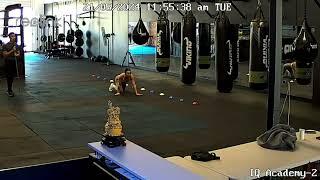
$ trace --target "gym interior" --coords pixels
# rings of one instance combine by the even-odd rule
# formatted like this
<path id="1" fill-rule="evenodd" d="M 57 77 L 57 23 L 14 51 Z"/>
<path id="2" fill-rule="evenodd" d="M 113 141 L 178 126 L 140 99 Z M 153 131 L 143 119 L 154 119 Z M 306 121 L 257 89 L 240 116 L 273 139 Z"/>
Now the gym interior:
<path id="1" fill-rule="evenodd" d="M 241 0 L 225 1 L 203 0 L 171 0 L 167 1 L 149 0 L 0 0 L 0 68 L 1 72 L 0 93 L 0 180 L 20 179 L 46 180 L 67 179 L 211 179 L 320 179 L 320 55 L 319 51 L 320 33 L 320 0 Z"/>

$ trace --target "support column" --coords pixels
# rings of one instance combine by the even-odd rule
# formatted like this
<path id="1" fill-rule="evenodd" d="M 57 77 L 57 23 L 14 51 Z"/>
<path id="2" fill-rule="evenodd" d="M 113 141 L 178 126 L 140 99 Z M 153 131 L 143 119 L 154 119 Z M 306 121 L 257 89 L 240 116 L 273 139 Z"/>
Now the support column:
<path id="1" fill-rule="evenodd" d="M 269 21 L 270 49 L 269 73 L 269 84 L 268 103 L 267 126 L 267 130 L 271 129 L 274 125 L 278 124 L 280 120 L 280 100 L 281 78 L 282 74 L 281 73 L 282 46 L 282 0 L 270 0 L 269 13 L 270 11 Z"/>

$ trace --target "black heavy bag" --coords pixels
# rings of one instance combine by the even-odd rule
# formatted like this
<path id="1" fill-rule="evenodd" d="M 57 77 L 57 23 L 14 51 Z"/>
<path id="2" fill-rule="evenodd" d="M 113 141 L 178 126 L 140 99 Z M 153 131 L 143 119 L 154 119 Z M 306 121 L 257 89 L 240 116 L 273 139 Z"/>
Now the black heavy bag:
<path id="1" fill-rule="evenodd" d="M 139 45 L 142 45 L 148 42 L 149 38 L 149 34 L 141 18 L 141 7 L 140 9 L 140 17 L 137 24 L 134 29 L 132 34 L 132 38 L 135 43 Z"/>
<path id="2" fill-rule="evenodd" d="M 229 34 L 230 28 L 230 23 L 228 18 L 225 14 L 225 12 L 219 12 L 218 16 L 216 17 L 215 24 L 215 30 L 214 28 L 215 36 L 215 49 L 216 77 L 217 87 L 218 91 L 224 93 L 228 93 L 232 91 L 233 85 L 232 73 L 233 69 L 232 48 L 232 46 Z"/>
<path id="3" fill-rule="evenodd" d="M 307 22 L 306 15 L 306 0 L 305 3 L 305 10 L 304 21 L 298 37 L 294 40 L 293 47 L 294 56 L 296 61 L 296 71 L 295 75 L 297 83 L 301 85 L 305 85 L 310 84 L 311 80 L 312 72 L 312 63 L 317 56 L 318 52 L 318 46 L 315 38 L 312 34 L 311 29 L 308 24 Z"/>
<path id="4" fill-rule="evenodd" d="M 238 75 L 238 70 L 239 54 L 238 39 L 238 35 L 239 25 L 235 24 L 232 24 L 230 25 L 229 38 L 231 42 L 232 50 L 231 48 L 232 54 L 231 53 L 232 59 L 232 74 L 231 72 L 232 80 L 233 80 L 237 79 Z M 230 52 L 230 49 L 229 50 Z"/>
<path id="5" fill-rule="evenodd" d="M 86 52 L 87 55 L 90 59 L 93 55 L 90 49 L 87 49 Z"/>
<path id="6" fill-rule="evenodd" d="M 206 23 L 199 23 L 199 30 L 198 28 L 199 34 L 199 54 L 198 58 L 199 68 L 202 69 L 206 69 L 210 68 L 211 49 L 211 36 L 210 32 L 211 32 L 210 24 Z"/>
<path id="7" fill-rule="evenodd" d="M 86 36 L 89 40 L 91 37 L 91 31 L 86 31 Z"/>
<path id="8" fill-rule="evenodd" d="M 183 17 L 182 38 L 182 50 L 181 57 L 182 69 L 182 73 L 181 78 L 182 76 L 182 82 L 189 85 L 194 83 L 196 78 L 196 61 L 197 57 L 196 44 L 196 20 L 194 16 L 191 11 L 188 11 L 184 17 Z"/>
<path id="9" fill-rule="evenodd" d="M 87 47 L 90 48 L 92 45 L 92 41 L 89 39 L 87 39 L 86 42 Z"/>
<path id="10" fill-rule="evenodd" d="M 176 24 L 173 29 L 172 33 L 172 37 L 173 41 L 179 44 L 181 43 L 181 24 L 180 22 Z"/>
<path id="11" fill-rule="evenodd" d="M 250 42 L 249 65 L 249 87 L 256 90 L 262 90 L 267 88 L 268 84 L 267 72 L 268 54 L 268 29 L 266 25 L 261 7 L 261 5 L 259 4 L 256 12 L 253 19 L 250 24 Z"/>
<path id="12" fill-rule="evenodd" d="M 258 36 L 260 40 L 259 42 L 259 46 L 261 50 L 259 51 L 262 51 L 261 58 L 267 72 L 268 72 L 269 68 L 269 43 L 270 45 L 269 36 L 269 27 L 266 21 L 261 19 L 259 29 L 259 34 Z M 268 74 L 267 77 L 266 79 L 268 79 Z"/>
<path id="13" fill-rule="evenodd" d="M 160 72 L 166 72 L 169 70 L 170 62 L 170 37 L 169 20 L 167 19 L 165 11 L 162 10 L 157 21 L 157 42 L 156 61 L 156 69 Z"/>

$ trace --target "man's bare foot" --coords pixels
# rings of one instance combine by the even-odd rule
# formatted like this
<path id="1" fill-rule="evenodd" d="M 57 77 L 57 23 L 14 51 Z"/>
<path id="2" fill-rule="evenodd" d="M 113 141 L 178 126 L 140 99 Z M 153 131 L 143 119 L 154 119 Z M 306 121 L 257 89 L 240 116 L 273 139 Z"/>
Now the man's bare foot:
<path id="1" fill-rule="evenodd" d="M 121 93 L 116 93 L 115 96 L 119 96 L 120 94 Z"/>
<path id="2" fill-rule="evenodd" d="M 136 93 L 136 96 L 142 96 L 144 94 Z"/>

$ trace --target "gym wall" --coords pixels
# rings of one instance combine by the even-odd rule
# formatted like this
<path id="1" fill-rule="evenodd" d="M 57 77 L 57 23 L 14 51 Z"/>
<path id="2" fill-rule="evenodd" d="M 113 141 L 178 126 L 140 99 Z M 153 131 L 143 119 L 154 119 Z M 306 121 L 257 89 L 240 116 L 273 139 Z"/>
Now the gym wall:
<path id="1" fill-rule="evenodd" d="M 44 0 L 31 0 L 31 7 L 34 14 L 34 17 L 39 17 L 40 15 L 44 15 L 44 5 L 43 7 Z M 38 31 L 38 27 L 33 27 L 32 30 L 32 42 L 24 42 L 27 43 L 32 43 L 32 49 L 33 51 L 37 50 L 38 46 L 39 47 L 37 38 L 38 34 L 37 36 L 39 29 Z"/>
<path id="2" fill-rule="evenodd" d="M 301 26 L 304 15 L 304 1 L 298 0 L 283 0 L 283 25 Z M 232 12 L 227 13 L 231 23 L 236 24 L 244 24 L 248 25 L 253 18 L 257 5 L 257 0 L 251 0 L 247 2 L 234 1 L 234 3 L 247 18 L 245 21 L 232 6 Z M 308 0 L 307 12 L 307 16 L 309 25 L 316 29 L 315 30 L 314 34 L 318 42 L 320 42 L 320 21 L 317 19 L 320 15 L 320 9 L 316 5 L 313 0 Z M 147 6 L 143 4 L 142 9 L 142 18 L 145 23 L 152 21 L 156 21 L 158 16 L 153 11 L 147 10 Z M 201 12 L 193 11 L 194 14 L 198 22 L 204 23 L 213 22 L 213 21 L 205 12 Z M 169 21 L 174 22 L 181 22 L 182 18 L 180 14 L 176 11 L 169 11 Z M 297 96 L 306 98 L 311 99 L 314 95 L 310 87 L 298 87 L 301 88 L 305 88 L 304 94 L 294 94 Z M 269 0 L 262 0 L 262 5 L 264 14 L 266 18 L 269 18 Z M 129 22 L 136 22 L 139 18 L 139 11 L 129 11 Z M 313 83 L 314 90 L 313 91 L 317 92 L 320 87 L 320 73 L 314 73 L 315 76 L 318 76 Z M 216 13 L 214 8 L 209 6 L 211 15 Z M 198 76 L 202 76 L 203 69 L 196 72 Z M 320 65 L 318 65 L 314 71 L 315 72 L 320 72 Z M 141 2 L 138 0 L 134 0 L 130 3 L 136 3 Z M 317 58 L 318 61 L 320 60 L 320 54 Z M 240 72 L 243 74 L 247 74 L 247 72 Z M 320 93 L 318 99 L 320 103 Z M 208 3 L 201 3 L 204 4 L 211 5 Z M 320 64 L 319 61 L 314 64 Z M 285 88 L 282 92 L 285 93 Z M 213 72 L 209 74 L 215 74 Z M 195 6 L 198 5 L 194 3 Z M 180 72 L 173 72 L 176 73 Z"/>
<path id="3" fill-rule="evenodd" d="M 283 0 L 283 25 L 301 25 L 303 20 L 303 16 L 304 12 L 303 5 L 304 2 L 300 0 Z M 232 12 L 227 13 L 231 23 L 236 24 L 248 24 L 249 26 L 250 21 L 253 17 L 257 4 L 257 0 L 251 0 L 247 2 L 238 1 L 234 1 L 234 3 L 241 11 L 241 12 L 247 16 L 247 20 L 242 19 L 235 9 L 232 6 Z M 315 36 L 320 43 L 320 23 L 319 18 L 320 14 L 320 10 L 312 0 L 308 0 L 308 13 L 307 11 L 308 20 L 311 26 L 316 28 Z M 142 9 L 142 18 L 144 22 L 152 21 L 156 21 L 157 17 L 156 13 L 147 10 L 147 6 L 143 4 Z M 204 12 L 193 11 L 194 14 L 198 22 L 213 22 L 213 20 Z M 182 16 L 176 11 L 169 11 L 169 20 L 175 22 L 181 22 Z M 264 14 L 267 19 L 269 16 L 269 0 L 261 0 Z M 139 11 L 129 11 L 129 22 L 134 22 L 138 20 L 139 16 Z M 204 5 L 209 5 L 211 14 L 216 14 L 215 9 L 207 3 L 201 3 Z M 137 3 L 141 2 L 141 0 L 130 0 L 130 3 Z M 184 0 L 177 0 L 182 1 Z"/>
<path id="4" fill-rule="evenodd" d="M 65 32 L 63 26 L 63 20 L 70 22 L 70 14 L 71 16 L 71 20 L 75 22 L 80 25 L 79 27 L 84 33 L 84 41 L 86 41 L 85 33 L 90 30 L 91 34 L 92 47 L 91 48 L 93 55 L 100 55 L 98 54 L 105 55 L 100 51 L 103 51 L 103 43 L 101 37 L 101 28 L 103 25 L 108 33 L 110 30 L 111 18 L 107 12 L 95 13 L 96 18 L 92 19 L 84 19 L 86 25 L 82 27 L 82 19 L 76 18 L 78 14 L 82 13 L 84 8 L 83 3 L 77 2 L 73 1 L 75 2 L 46 4 L 45 6 L 45 15 L 52 15 L 57 16 L 58 19 L 61 18 L 58 23 L 62 25 L 59 28 L 59 33 L 62 33 L 66 34 L 69 29 L 69 25 L 65 22 Z M 85 44 L 82 46 L 85 54 L 87 48 Z M 76 30 L 75 24 L 72 23 L 72 30 Z M 85 17 L 89 16 L 86 13 Z M 102 17 L 105 19 L 98 18 Z M 66 41 L 66 45 L 68 44 Z M 83 55 L 86 56 L 86 54 Z"/>
<path id="5" fill-rule="evenodd" d="M 80 1 L 73 1 L 70 3 L 61 3 L 45 4 L 45 15 L 57 15 L 58 18 L 63 18 L 63 15 L 72 15 L 72 20 L 76 22 L 80 25 L 80 29 L 84 32 L 84 41 L 86 41 L 85 35 L 86 31 L 90 31 L 92 35 L 91 39 L 93 43 L 91 48 L 92 54 L 96 56 L 100 55 L 107 56 L 107 48 L 104 44 L 102 37 L 101 27 L 105 28 L 106 33 L 112 33 L 112 11 L 107 11 L 95 12 L 95 19 L 84 19 L 87 25 L 82 26 L 83 19 L 79 18 L 75 18 L 77 14 L 83 13 L 84 2 Z M 117 64 L 121 64 L 123 58 L 128 49 L 128 11 L 113 11 L 113 31 L 116 35 L 110 39 L 110 58 Z M 96 5 L 99 3 L 111 4 L 111 0 L 107 1 L 92 1 Z M 128 0 L 119 0 L 115 3 L 128 3 Z M 84 52 L 84 56 L 86 56 L 86 44 L 83 45 Z M 60 33 L 63 33 L 63 27 L 59 28 Z M 69 28 L 66 23 L 66 33 Z M 70 21 L 69 17 L 66 17 L 66 21 Z M 85 17 L 90 16 L 87 14 L 81 16 Z M 71 26 L 75 29 L 74 25 Z M 60 21 L 63 22 L 63 20 Z"/>
<path id="6" fill-rule="evenodd" d="M 123 56 L 128 49 L 128 27 L 127 29 L 128 22 L 136 22 L 139 18 L 139 11 L 131 11 L 127 12 L 121 11 L 120 12 L 114 11 L 114 31 L 115 35 L 112 42 L 113 55 L 113 59 L 116 64 L 121 64 Z M 111 27 L 112 22 L 111 17 L 111 12 L 107 11 L 94 13 L 98 17 L 94 19 L 85 19 L 87 26 L 80 26 L 85 33 L 89 28 L 92 33 L 93 40 L 97 42 L 92 48 L 94 55 L 106 55 L 105 47 L 104 47 L 101 36 L 101 27 L 105 27 L 107 33 L 111 33 L 112 28 Z M 295 0 L 290 0 L 286 1 L 283 1 L 283 24 L 288 25 L 301 25 L 303 17 L 303 1 Z M 81 19 L 76 20 L 76 14 L 83 12 L 83 2 L 80 0 L 77 1 L 73 0 L 70 4 L 57 3 L 45 5 L 45 15 L 55 15 L 72 14 L 73 21 L 82 22 Z M 241 11 L 247 16 L 247 20 L 242 19 L 233 7 L 232 12 L 228 13 L 231 23 L 236 23 L 249 24 L 257 5 L 257 0 L 251 0 L 247 2 L 236 1 L 234 2 Z M 308 18 L 310 25 L 316 28 L 315 36 L 320 43 L 320 21 L 317 19 L 320 15 L 319 9 L 313 1 L 308 1 Z M 146 5 L 142 5 L 142 18 L 145 22 L 157 20 L 157 16 L 153 11 L 148 11 Z M 212 19 L 203 12 L 194 11 L 197 21 L 202 22 L 212 22 Z M 181 17 L 179 13 L 175 11 L 169 13 L 169 21 L 179 22 L 181 21 Z M 114 3 L 140 3 L 142 0 L 115 0 Z M 268 0 L 262 0 L 263 8 L 266 18 L 268 18 Z M 99 3 L 111 3 L 111 0 L 91 0 L 92 2 Z M 214 8 L 210 7 L 210 14 L 215 14 Z M 86 49 L 85 44 L 83 49 Z M 206 2 L 201 4 L 207 4 Z"/>

